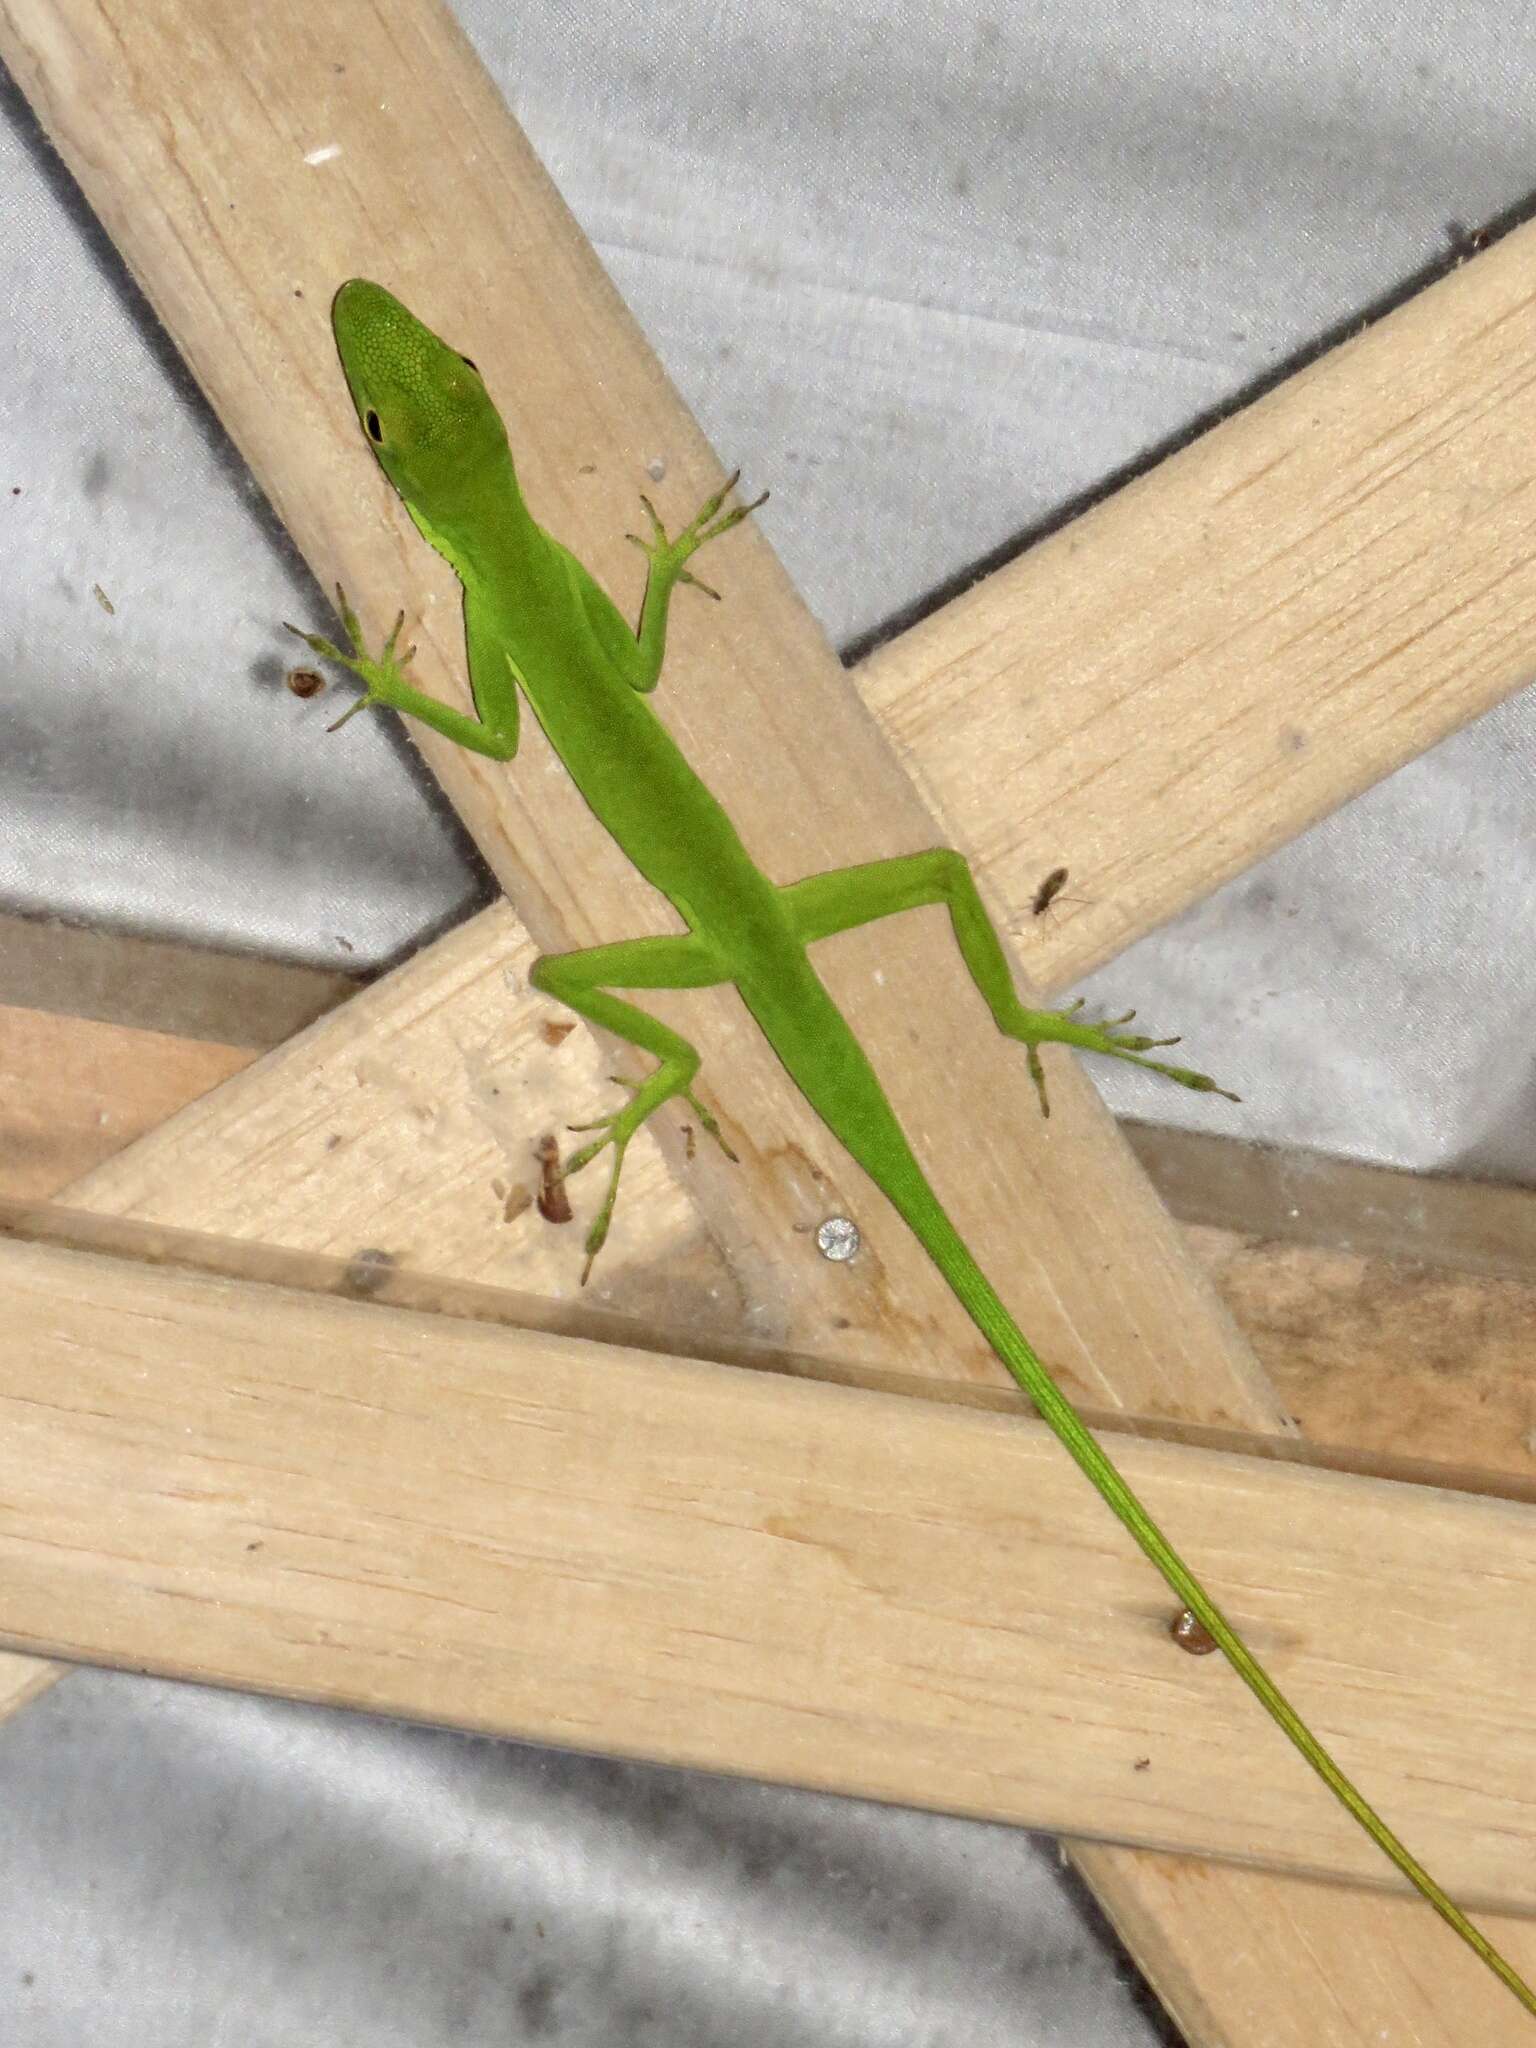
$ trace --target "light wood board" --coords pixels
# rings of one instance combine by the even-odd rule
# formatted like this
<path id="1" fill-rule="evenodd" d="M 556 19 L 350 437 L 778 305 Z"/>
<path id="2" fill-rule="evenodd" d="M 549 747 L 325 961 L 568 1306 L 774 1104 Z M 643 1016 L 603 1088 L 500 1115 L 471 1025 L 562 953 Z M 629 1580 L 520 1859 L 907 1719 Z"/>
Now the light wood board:
<path id="1" fill-rule="evenodd" d="M 1053 988 L 1082 974 L 1530 680 L 1536 633 L 1536 481 L 1527 454 L 1536 436 L 1536 373 L 1532 353 L 1536 226 L 1522 227 L 970 590 L 862 666 L 860 687 L 937 810 L 981 858 L 1037 978 Z M 1077 899 L 1053 917 L 1030 916 L 1041 877 L 1065 862 Z"/>
<path id="2" fill-rule="evenodd" d="M 531 1738 L 900 1799 L 966 1813 L 1376 1882 L 1384 1872 L 1374 1848 L 1304 1770 L 1253 1770 L 1264 1716 L 1221 1661 L 1189 1657 L 1171 1640 L 1169 1606 L 1041 1423 L 72 1252 L 14 1241 L 0 1245 L 8 1334 L 0 1377 L 0 1575 L 5 1643 Z M 1207 1559 L 1275 1675 L 1463 1898 L 1536 1913 L 1526 1831 L 1536 1818 L 1536 1513 L 1512 1503 L 1120 1438 L 1122 1468 L 1180 1546 Z"/>
<path id="3" fill-rule="evenodd" d="M 289 337 L 289 300 L 302 289 L 317 316 L 325 294 L 314 281 L 379 264 L 359 196 L 391 223 L 389 276 L 463 341 L 484 322 L 493 383 L 512 322 L 495 314 L 498 291 L 518 299 L 519 384 L 531 397 L 527 423 L 514 421 L 542 510 L 600 570 L 611 565 L 615 484 L 661 447 L 685 501 L 712 471 L 459 40 L 433 15 L 395 12 L 387 36 L 370 9 L 339 6 L 320 21 L 266 13 L 259 38 L 235 10 L 144 10 L 128 19 L 13 0 L 0 19 L 9 58 L 236 434 L 316 562 L 339 567 L 382 617 L 421 559 L 401 549 L 384 496 L 357 478 L 321 332 Z M 979 1038 L 974 1083 L 999 1107 L 984 1158 L 926 1093 L 968 1013 L 937 1000 L 936 935 L 914 932 L 886 986 L 886 1022 L 866 1002 L 885 950 L 851 942 L 838 986 L 861 1027 L 917 1084 L 901 1102 L 986 1257 L 1018 1267 L 1015 1300 L 1104 1391 L 1123 1361 L 1162 1363 L 1161 1398 L 1196 1412 L 1275 1415 L 1133 1180 L 1103 1152 L 1091 1114 L 1067 1088 L 1048 1143 L 1022 1150 L 1012 1083 Z M 761 548 L 738 551 L 735 660 L 708 620 L 694 627 L 669 680 L 671 717 L 778 873 L 932 838 L 859 721 Z M 744 1034 L 716 1009 L 706 1027 L 739 1100 L 784 1138 L 770 1156 L 755 1148 L 736 1185 L 705 1164 L 698 1177 L 748 1308 L 801 1341 L 816 1337 L 834 1309 L 825 1275 L 784 1253 L 807 1202 L 843 1194 L 816 1132 L 797 1123 Z M 517 802 L 492 772 L 451 756 L 442 771 L 542 941 L 635 928 L 645 914 L 536 755 L 519 763 Z M 880 1286 L 849 1320 L 874 1355 L 925 1349 L 950 1319 L 921 1270 L 874 1220 Z M 365 120 L 352 125 L 324 70 L 334 42 L 370 77 Z M 434 251 L 444 217 L 482 224 L 461 240 L 451 281 Z M 320 202 L 303 151 L 329 139 L 343 145 Z M 253 1227 L 261 1204 L 254 1173 L 232 1137 L 223 1172 L 247 1176 Z M 429 630 L 447 611 L 435 585 L 426 637 L 442 653 L 454 636 Z M 771 831 L 751 786 L 775 788 Z M 1279 1984 L 1293 1958 L 1282 1942 L 1269 1969 Z M 1170 1889 L 1147 1916 L 1183 1909 Z M 723 695 L 736 717 L 728 733 L 717 722 Z"/>

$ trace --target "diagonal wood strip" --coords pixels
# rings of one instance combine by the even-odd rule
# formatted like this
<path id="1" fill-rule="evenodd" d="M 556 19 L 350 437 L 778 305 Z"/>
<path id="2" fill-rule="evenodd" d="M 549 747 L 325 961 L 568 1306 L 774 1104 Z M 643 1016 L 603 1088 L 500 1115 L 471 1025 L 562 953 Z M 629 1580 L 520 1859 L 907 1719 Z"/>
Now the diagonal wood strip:
<path id="1" fill-rule="evenodd" d="M 1041 1423 L 183 1271 L 34 1243 L 3 1242 L 0 1260 L 8 1333 L 0 1379 L 0 1578 L 8 1643 L 556 1743 L 585 1744 L 881 1798 L 921 1797 L 945 1809 L 1375 1882 L 1388 1875 L 1368 1840 L 1301 1772 L 1252 1770 L 1262 1714 L 1219 1665 L 1169 1652 L 1166 1606 Z M 1181 1544 L 1212 1557 L 1241 1597 L 1262 1654 L 1463 1898 L 1536 1914 L 1528 1831 L 1536 1821 L 1536 1511 L 1509 1502 L 1121 1438 L 1124 1468 Z"/>
<path id="2" fill-rule="evenodd" d="M 1536 660 L 1536 487 L 1527 452 L 1536 438 L 1536 226 L 1524 226 L 903 634 L 857 671 L 864 695 L 958 843 L 979 857 L 1040 981 L 1055 988 L 1078 977 L 1531 680 Z M 1081 900 L 1055 918 L 1029 915 L 1041 875 L 1067 861 Z"/>
<path id="3" fill-rule="evenodd" d="M 584 1294 L 566 1300 L 398 1265 L 378 1253 L 346 1260 L 248 1238 L 232 1238 L 52 1203 L 0 1198 L 0 1240 L 149 1267 L 507 1329 L 519 1339 L 541 1334 L 874 1393 L 952 1405 L 1019 1420 L 1020 1408 L 1015 1389 L 879 1369 L 833 1357 L 810 1358 L 733 1335 L 658 1322 L 603 1306 Z M 1383 1450 L 1370 1441 L 1369 1414 L 1346 1432 L 1330 1417 L 1314 1440 L 1084 1409 L 1089 1426 L 1110 1437 L 1181 1445 L 1195 1450 L 1536 1507 L 1536 1478 L 1529 1470 L 1531 1455 L 1492 1434 L 1479 1464 L 1456 1464 Z M 1268 1246 L 1255 1274 L 1235 1233 L 1195 1229 L 1189 1235 L 1203 1261 L 1222 1274 L 1223 1291 L 1244 1304 L 1243 1324 L 1262 1331 L 1266 1292 L 1288 1265 L 1324 1274 L 1330 1266 L 1361 1264 L 1313 1247 L 1302 1253 Z M 1512 1312 L 1528 1322 L 1532 1288 L 1517 1288 Z M 1370 1357 L 1358 1334 L 1343 1354 L 1352 1368 Z M 1339 1375 L 1325 1376 L 1315 1400 L 1337 1399 Z M 1384 1341 L 1411 1359 L 1414 1346 L 1390 1331 Z M 1465 1282 L 1441 1275 L 1432 1283 L 1443 1296 Z M 249 1313 L 261 1313 L 261 1297 L 247 1296 Z M 1409 1275 L 1399 1275 L 1396 1284 L 1408 1293 Z M 1499 1332 L 1488 1346 L 1497 1358 Z"/>
<path id="4" fill-rule="evenodd" d="M 267 16 L 274 48 L 281 44 L 285 63 L 276 68 L 269 48 L 252 47 L 226 9 L 214 8 L 191 20 L 172 8 L 142 11 L 131 20 L 109 21 L 94 8 L 55 9 L 14 0 L 0 24 L 13 67 L 28 81 L 53 130 L 172 324 L 212 383 L 220 384 L 220 324 L 213 309 L 233 310 L 237 367 L 270 381 L 266 438 L 237 393 L 224 390 L 225 410 L 282 501 L 317 505 L 310 540 L 326 529 L 325 495 L 346 467 L 316 458 L 302 479 L 290 473 L 286 485 L 261 458 L 279 424 L 285 439 L 313 448 L 307 437 L 316 424 L 316 395 L 268 322 L 266 308 L 291 290 L 292 260 L 282 285 L 270 274 L 273 243 L 300 201 L 293 170 L 304 127 L 334 126 L 330 108 L 312 109 L 307 125 L 294 101 L 324 59 L 324 36 L 333 35 L 363 60 L 382 92 L 385 114 L 369 168 L 368 191 L 384 211 L 383 196 L 400 194 L 402 231 L 392 245 L 400 260 L 390 279 L 409 290 L 413 280 L 441 287 L 443 279 L 423 246 L 431 219 L 447 199 L 457 220 L 484 222 L 485 243 L 464 240 L 462 281 L 466 318 L 473 300 L 494 303 L 493 281 L 515 276 L 517 259 L 536 243 L 540 258 L 519 299 L 520 315 L 535 307 L 548 314 L 538 288 L 545 287 L 565 321 L 564 335 L 575 385 L 570 442 L 597 462 L 624 445 L 620 433 L 627 425 L 637 449 L 674 444 L 645 437 L 647 428 L 676 423 L 652 377 L 647 401 L 614 408 L 620 414 L 596 421 L 582 405 L 583 379 L 599 369 L 611 377 L 616 357 L 622 362 L 613 387 L 630 402 L 637 398 L 623 363 L 633 344 L 612 301 L 596 293 L 569 223 L 553 218 L 546 194 L 529 196 L 530 165 L 500 139 L 503 115 L 475 76 L 458 41 L 430 17 L 395 16 L 393 42 L 365 8 L 332 9 L 315 47 L 315 23 Z M 1112 1272 L 1143 1294 L 1137 1305 L 1153 1356 L 1163 1356 L 1185 1383 L 1182 1395 L 1194 1412 L 1225 1404 L 1229 1412 L 1242 1411 L 1254 1398 L 1241 1381 L 1201 1392 L 1198 1358 L 1188 1341 L 1208 1325 L 1182 1288 L 1166 1244 L 1143 1245 L 1138 1235 L 1149 1227 L 1137 1191 L 1105 1186 L 1099 1165 L 1059 1152 L 1068 1203 L 1084 1179 L 1097 1200 L 1080 1202 L 1064 1233 L 1049 1229 L 1059 1211 L 1046 1199 L 1037 1204 L 1042 1228 L 1032 1232 L 1028 1213 L 1021 1221 L 1013 1179 L 1025 1168 L 1011 1129 L 998 1134 L 1014 1172 L 999 1178 L 960 1148 L 949 1159 L 963 1187 L 976 1187 L 978 1221 L 965 1220 L 985 1248 L 1011 1239 L 1015 1259 L 1024 1245 L 1030 1270 L 1020 1275 L 1019 1300 L 1027 1301 L 1030 1281 L 1072 1289 L 1078 1271 Z M 786 797 L 797 832 L 820 824 L 825 813 L 856 824 L 857 795 L 869 788 L 874 799 L 861 832 L 844 838 L 842 853 L 879 851 L 882 816 L 899 836 L 907 808 L 904 799 L 893 812 L 883 804 L 890 785 L 866 776 L 861 737 L 823 716 L 832 700 L 818 693 L 815 716 L 804 722 L 804 696 L 795 694 L 803 660 L 813 668 L 818 657 L 801 636 L 775 674 L 763 680 L 764 699 L 730 693 L 729 702 L 759 712 L 755 728 L 736 732 L 737 774 L 744 759 L 760 775 L 764 760 L 791 757 L 781 787 L 790 792 L 804 785 L 808 798 Z M 1210 2024 L 1234 2029 L 1226 2038 L 1274 2039 L 1276 2003 L 1294 1995 L 1298 2011 L 1327 2012 L 1331 2002 L 1325 1991 L 1313 1997 L 1298 1980 L 1307 1974 L 1294 1953 L 1300 1914 L 1276 1899 L 1265 1923 L 1280 1930 L 1271 1961 L 1263 1965 L 1267 2033 L 1251 2036 L 1252 2007 L 1244 1992 L 1223 2004 L 1214 1992 L 1204 2002 Z M 524 874 L 521 898 L 547 937 L 550 920 L 543 913 L 558 903 L 580 913 L 581 903 L 572 905 L 549 852 L 571 853 L 570 821 L 558 809 L 559 794 L 539 782 L 536 764 L 522 763 L 519 771 L 529 782 L 530 810 L 521 842 L 537 872 L 537 881 Z M 696 663 L 679 662 L 672 709 L 716 785 L 731 789 L 730 761 L 701 743 L 708 726 L 708 706 L 701 706 L 700 736 L 691 731 L 686 680 L 700 674 Z M 765 1299 L 775 1286 L 784 1300 L 797 1298 L 781 1257 L 773 1264 L 788 1218 L 781 1210 L 770 1222 L 767 1274 L 760 1264 L 744 1271 L 749 1300 Z M 341 196 L 333 184 L 322 219 L 305 219 L 309 259 L 322 276 L 360 265 L 365 240 L 354 241 L 350 266 L 327 255 L 327 233 L 335 227 Z M 709 1214 L 722 1220 L 741 1275 L 754 1239 L 729 1191 L 708 1189 Z M 1189 1894 L 1170 1879 L 1158 1899 L 1155 1866 L 1120 1858 L 1126 1869 L 1148 1871 L 1148 1923 L 1181 1910 Z M 922 996 L 934 978 L 916 959 L 914 980 L 893 990 L 895 1015 L 927 1025 Z M 210 197 L 223 196 L 254 128 L 254 165 L 247 165 L 237 221 L 206 205 Z M 235 113 L 224 105 L 218 135 L 209 134 L 207 117 L 215 80 L 238 79 L 243 96 Z M 1090 1324 L 1086 1350 L 1137 1356 L 1140 1349 L 1122 1317 L 1121 1342 Z M 635 922 L 634 914 L 616 925 L 607 889 L 587 885 L 581 902 L 598 907 L 604 937 Z M 164 130 L 176 134 L 180 154 L 167 175 L 160 175 L 155 118 L 145 108 L 160 108 Z M 606 561 L 583 528 L 575 503 L 561 527 L 600 568 Z M 951 1139 L 946 1119 L 922 1117 L 918 1124 L 936 1158 Z M 877 954 L 867 953 L 852 962 L 849 994 L 863 995 Z M 820 771 L 829 764 L 845 770 L 851 797 L 822 790 Z M 1099 1221 L 1107 1214 L 1134 1221 L 1132 1242 L 1115 1242 Z M 891 1295 L 920 1309 L 922 1285 L 909 1294 L 909 1275 L 894 1272 Z M 580 475 L 580 466 L 554 450 L 550 483 Z M 1200 1975 L 1221 1978 L 1225 1943 L 1212 1942 Z M 747 1180 L 757 1204 L 765 1202 L 764 1162 L 756 1159 Z M 917 1055 L 931 1042 L 937 1057 L 954 1038 L 918 1031 Z M 557 432 L 566 415 L 547 404 L 535 406 L 543 424 Z M 211 221 L 233 263 L 220 264 L 207 239 Z M 462 799 L 483 814 L 490 804 L 485 791 L 470 786 Z M 363 135 L 348 132 L 352 170 L 366 154 Z M 1197 1953 L 1202 1943 L 1195 1923 L 1188 1943 L 1170 1945 L 1170 1953 Z M 431 162 L 411 146 L 421 133 L 435 137 Z M 795 715 L 762 723 L 762 703 L 782 707 Z M 1447 2027 L 1470 2010 L 1464 1999 L 1442 2014 Z M 752 587 L 760 604 L 774 587 L 759 574 Z M 269 286 L 259 288 L 257 254 L 268 261 Z M 411 121 L 396 125 L 390 106 L 411 107 Z M 987 1090 L 989 1102 L 1012 1103 L 1006 1087 Z M 1453 2031 L 1414 2033 L 1412 2039 L 1462 2038 Z M 1390 1982 L 1399 1957 L 1385 1954 L 1380 1968 Z M 1334 2040 L 1370 2037 L 1338 2030 L 1345 2023 L 1334 2017 Z M 371 545 L 376 559 L 385 560 L 386 543 L 376 534 Z M 180 94 L 172 120 L 163 105 L 166 93 Z M 310 368 L 324 359 L 318 343 L 303 360 Z M 751 1083 L 742 1098 L 752 1097 L 760 1078 L 741 1064 Z M 1328 1905 L 1333 1922 L 1347 1916 L 1339 1900 Z M 549 399 L 552 392 L 534 376 L 535 397 Z M 776 1126 L 784 1129 L 792 1121 L 780 1106 Z M 867 1013 L 863 1000 L 851 1004 L 861 1023 Z M 1261 1945 L 1250 1940 L 1244 1954 L 1253 1961 Z M 887 1328 L 881 1335 L 896 1349 L 900 1339 Z M 507 205 L 512 191 L 529 212 Z M 1359 1970 L 1363 1951 L 1357 1940 L 1353 1965 Z M 1206 1905 L 1195 1916 L 1215 1925 Z M 252 376 L 244 377 L 244 397 L 249 399 Z M 188 180 L 187 163 L 197 165 L 197 175 Z M 890 1314 L 884 1299 L 873 1312 Z M 749 820 L 753 808 L 737 806 Z"/>

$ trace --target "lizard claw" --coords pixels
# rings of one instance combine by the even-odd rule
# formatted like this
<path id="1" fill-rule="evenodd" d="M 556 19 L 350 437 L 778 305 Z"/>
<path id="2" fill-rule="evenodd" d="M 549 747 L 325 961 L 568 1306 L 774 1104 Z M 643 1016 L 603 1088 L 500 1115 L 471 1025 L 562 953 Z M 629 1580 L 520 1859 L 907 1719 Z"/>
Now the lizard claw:
<path id="1" fill-rule="evenodd" d="M 737 1164 L 738 1158 L 720 1130 L 717 1120 L 690 1089 L 675 1087 L 643 1106 L 638 1098 L 654 1089 L 656 1076 L 641 1084 L 613 1074 L 609 1081 L 629 1092 L 631 1099 L 625 1107 L 584 1123 L 567 1125 L 572 1132 L 598 1131 L 604 1133 L 578 1149 L 551 1179 L 559 1185 L 581 1171 L 611 1145 L 614 1155 L 608 1186 L 585 1242 L 586 1258 L 580 1282 L 585 1286 L 595 1260 L 608 1235 L 614 1211 L 627 1144 L 649 1117 L 669 1096 L 678 1096 L 688 1104 L 703 1129 L 720 1147 L 727 1158 Z"/>
<path id="2" fill-rule="evenodd" d="M 708 542 L 716 539 L 744 520 L 769 499 L 766 489 L 753 501 L 721 509 L 740 479 L 739 468 L 710 496 L 675 538 L 669 538 L 664 525 L 648 496 L 639 494 L 652 530 L 649 541 L 634 533 L 625 536 L 646 554 L 654 572 L 670 582 L 693 583 L 712 598 L 719 598 L 719 593 L 685 568 L 689 558 Z"/>
<path id="3" fill-rule="evenodd" d="M 1026 1045 L 1030 1071 L 1045 1117 L 1050 1113 L 1043 1068 L 1037 1048 L 1047 1042 L 1062 1042 L 1082 1051 L 1119 1058 L 1160 1074 L 1192 1091 L 1214 1093 L 1236 1103 L 1242 1099 L 1203 1073 L 1147 1057 L 1149 1052 L 1180 1043 L 1178 1036 L 1163 1038 L 1125 1033 L 1119 1028 L 1135 1019 L 1134 1009 L 1094 1025 L 1079 1019 L 1085 1000 L 1079 997 L 1060 1011 L 1027 1011 L 1020 1016 L 1020 1027 L 1010 1033 Z"/>
<path id="4" fill-rule="evenodd" d="M 326 729 L 333 734 L 359 712 L 377 703 L 390 703 L 390 686 L 403 682 L 403 672 L 417 653 L 414 645 L 397 654 L 398 643 L 406 621 L 403 608 L 398 614 L 377 659 L 368 656 L 359 619 L 339 582 L 336 586 L 337 608 L 351 651 L 344 652 L 323 636 L 311 633 L 284 620 L 284 628 L 305 643 L 317 655 L 351 671 L 365 684 L 364 692 Z"/>

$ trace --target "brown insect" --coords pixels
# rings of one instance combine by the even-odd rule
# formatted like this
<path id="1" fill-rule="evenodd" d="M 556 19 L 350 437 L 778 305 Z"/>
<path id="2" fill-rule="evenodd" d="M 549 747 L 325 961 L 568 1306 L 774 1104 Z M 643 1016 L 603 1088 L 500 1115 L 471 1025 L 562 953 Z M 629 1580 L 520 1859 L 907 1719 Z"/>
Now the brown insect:
<path id="1" fill-rule="evenodd" d="M 1047 914 L 1058 901 L 1065 903 L 1091 904 L 1094 900 L 1075 896 L 1064 896 L 1062 892 L 1069 878 L 1069 869 L 1064 865 L 1053 869 L 1043 877 L 1035 891 L 1031 903 L 1031 914 L 1037 919 Z"/>
<path id="2" fill-rule="evenodd" d="M 1069 877 L 1069 869 L 1065 866 L 1060 866 L 1050 871 L 1042 880 L 1036 890 L 1032 902 L 1032 914 L 1036 917 L 1043 916 L 1064 887 Z"/>
<path id="3" fill-rule="evenodd" d="M 548 1134 L 538 1142 L 534 1155 L 540 1166 L 540 1188 L 536 1199 L 540 1213 L 548 1222 L 559 1224 L 571 1222 L 573 1213 L 560 1172 L 560 1152 L 557 1137 Z"/>

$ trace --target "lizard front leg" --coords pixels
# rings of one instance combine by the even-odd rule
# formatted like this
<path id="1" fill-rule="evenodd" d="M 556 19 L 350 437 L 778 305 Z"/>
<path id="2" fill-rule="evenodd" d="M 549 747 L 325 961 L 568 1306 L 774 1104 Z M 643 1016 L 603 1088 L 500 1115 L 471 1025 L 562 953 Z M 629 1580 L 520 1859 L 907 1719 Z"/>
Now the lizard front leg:
<path id="1" fill-rule="evenodd" d="M 680 583 L 691 583 L 716 600 L 720 594 L 686 568 L 687 561 L 705 544 L 716 539 L 747 518 L 767 500 L 767 491 L 749 503 L 721 509 L 739 479 L 739 469 L 713 494 L 674 539 L 670 539 L 648 496 L 640 498 L 652 529 L 649 540 L 633 534 L 626 536 L 646 554 L 650 568 L 635 637 L 635 655 L 630 680 L 633 688 L 646 693 L 655 687 L 663 665 L 669 604 L 673 589 Z"/>
<path id="2" fill-rule="evenodd" d="M 339 583 L 336 588 L 338 609 L 352 652 L 347 655 L 326 638 L 285 622 L 285 629 L 303 641 L 314 653 L 349 670 L 365 684 L 364 692 L 328 729 L 334 733 L 359 712 L 381 704 L 422 721 L 454 743 L 494 760 L 508 761 L 516 756 L 519 741 L 518 690 L 522 677 L 510 654 L 501 647 L 493 625 L 480 625 L 477 613 L 466 600 L 467 659 L 478 716 L 472 717 L 411 684 L 404 673 L 416 653 L 414 647 L 396 652 L 406 614 L 400 612 L 377 658 L 367 653 L 359 620 Z"/>

